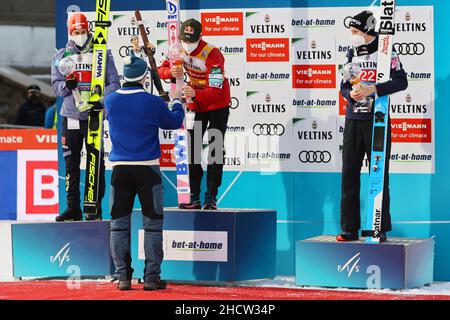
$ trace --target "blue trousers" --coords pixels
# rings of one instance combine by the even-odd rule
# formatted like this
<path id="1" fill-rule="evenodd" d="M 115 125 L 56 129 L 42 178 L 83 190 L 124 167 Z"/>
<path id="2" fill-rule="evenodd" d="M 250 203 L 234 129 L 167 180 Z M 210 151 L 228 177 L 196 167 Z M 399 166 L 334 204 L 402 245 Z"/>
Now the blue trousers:
<path id="1" fill-rule="evenodd" d="M 158 166 L 127 166 L 114 166 L 111 182 L 111 197 L 112 201 L 111 212 L 112 219 L 110 232 L 110 248 L 116 271 L 115 276 L 120 280 L 131 280 L 133 272 L 131 265 L 131 217 L 135 196 L 138 195 L 142 208 L 143 217 L 145 261 L 144 278 L 144 282 L 154 282 L 160 280 L 161 266 L 163 258 L 162 238 L 163 218 L 163 190 L 162 183 Z"/>

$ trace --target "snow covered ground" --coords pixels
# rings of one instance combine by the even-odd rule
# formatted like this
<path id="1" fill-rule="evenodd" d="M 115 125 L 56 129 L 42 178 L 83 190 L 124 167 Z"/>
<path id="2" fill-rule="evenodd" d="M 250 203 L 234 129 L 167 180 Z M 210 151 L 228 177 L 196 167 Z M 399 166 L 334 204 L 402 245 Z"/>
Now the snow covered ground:
<path id="1" fill-rule="evenodd" d="M 394 290 L 384 289 L 380 290 L 374 289 L 359 289 L 337 288 L 309 287 L 303 287 L 308 289 L 339 291 L 359 291 L 375 293 L 386 294 L 392 293 L 394 294 L 417 295 L 446 295 L 450 296 L 450 282 L 434 282 L 431 286 L 423 287 L 415 289 L 399 290 Z M 263 280 L 243 282 L 242 285 L 245 286 L 276 287 L 283 288 L 298 289 L 303 288 L 295 285 L 295 276 L 278 276 L 272 280 Z"/>

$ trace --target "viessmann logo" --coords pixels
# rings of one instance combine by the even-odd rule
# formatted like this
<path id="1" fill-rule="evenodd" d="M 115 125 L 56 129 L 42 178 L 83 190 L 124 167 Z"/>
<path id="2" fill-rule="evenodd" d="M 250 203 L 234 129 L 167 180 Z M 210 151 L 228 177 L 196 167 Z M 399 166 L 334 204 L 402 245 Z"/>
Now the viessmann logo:
<path id="1" fill-rule="evenodd" d="M 431 119 L 391 119 L 392 135 L 392 142 L 401 143 L 432 143 L 432 123 Z"/>
<path id="2" fill-rule="evenodd" d="M 261 38 L 257 39 L 247 39 L 246 42 L 247 62 L 264 62 L 268 61 L 273 62 L 289 62 L 289 39 L 285 38 Z"/>
<path id="3" fill-rule="evenodd" d="M 203 28 L 203 35 L 210 36 L 232 36 L 243 35 L 243 12 L 212 12 L 210 13 L 201 13 L 201 20 Z"/>
<path id="4" fill-rule="evenodd" d="M 336 65 L 293 65 L 292 68 L 293 88 L 296 89 L 308 88 L 310 89 L 319 88 L 323 89 L 328 88 L 336 88 Z"/>
<path id="5" fill-rule="evenodd" d="M 70 254 L 69 256 L 70 248 L 70 242 L 67 242 L 54 256 L 50 256 L 50 262 L 53 263 L 51 264 L 58 263 L 61 268 L 65 262 L 69 262 L 70 260 Z"/>

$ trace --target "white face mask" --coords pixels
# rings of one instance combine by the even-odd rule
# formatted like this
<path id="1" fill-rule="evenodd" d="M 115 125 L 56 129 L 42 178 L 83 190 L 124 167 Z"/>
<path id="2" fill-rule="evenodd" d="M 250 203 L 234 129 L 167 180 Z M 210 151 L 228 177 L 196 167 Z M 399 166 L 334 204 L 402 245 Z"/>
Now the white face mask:
<path id="1" fill-rule="evenodd" d="M 352 45 L 357 48 L 358 47 L 362 46 L 366 44 L 366 41 L 364 37 L 360 35 L 354 34 L 355 35 L 351 35 L 350 40 Z"/>
<path id="2" fill-rule="evenodd" d="M 184 50 L 189 54 L 190 54 L 198 47 L 199 43 L 199 41 L 198 41 L 194 43 L 189 43 L 182 41 L 181 44 Z"/>
<path id="3" fill-rule="evenodd" d="M 70 40 L 71 40 L 79 47 L 83 47 L 85 45 L 88 38 L 88 35 L 86 34 L 80 34 L 82 35 L 78 35 L 70 36 Z"/>

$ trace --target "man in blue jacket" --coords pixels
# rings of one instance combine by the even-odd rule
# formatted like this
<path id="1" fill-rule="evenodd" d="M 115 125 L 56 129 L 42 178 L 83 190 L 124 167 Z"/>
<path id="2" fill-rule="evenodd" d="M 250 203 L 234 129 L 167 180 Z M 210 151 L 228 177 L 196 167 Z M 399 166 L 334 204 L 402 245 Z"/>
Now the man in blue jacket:
<path id="1" fill-rule="evenodd" d="M 92 66 L 93 35 L 89 31 L 89 25 L 85 15 L 79 12 L 71 15 L 68 21 L 69 40 L 65 48 L 58 50 L 53 57 L 52 66 L 52 84 L 55 95 L 63 98 L 62 108 L 60 113 L 62 117 L 62 130 L 61 139 L 63 155 L 65 160 L 66 176 L 67 208 L 62 215 L 57 217 L 55 221 L 78 221 L 83 219 L 80 203 L 80 171 L 81 151 L 87 135 L 88 117 L 88 112 L 86 111 L 89 107 Z M 120 82 L 111 51 L 108 50 L 106 62 L 106 71 L 104 96 L 120 88 Z M 99 194 L 100 202 L 104 195 L 105 187 L 104 169 L 105 170 L 103 155 L 100 161 L 101 174 L 99 181 Z M 87 216 L 85 220 L 96 220 L 101 219 L 101 211 L 100 214 Z M 79 93 L 80 102 L 75 100 L 74 92 Z"/>
<path id="2" fill-rule="evenodd" d="M 161 265 L 163 257 L 162 238 L 163 214 L 163 188 L 159 165 L 160 152 L 159 129 L 174 130 L 181 127 L 184 117 L 184 113 L 181 103 L 181 92 L 172 92 L 171 111 L 162 98 L 149 93 L 144 90 L 143 85 L 148 75 L 147 62 L 133 55 L 125 58 L 123 71 L 125 82 L 121 88 L 107 97 L 105 101 L 105 107 L 109 124 L 112 149 L 109 158 L 113 167 L 111 182 L 112 215 L 110 244 L 111 252 L 116 270 L 116 276 L 119 280 L 118 289 L 123 290 L 130 290 L 133 270 L 131 266 L 130 241 L 131 215 L 136 194 L 141 202 L 143 217 L 145 262 L 144 290 L 158 290 L 166 288 L 166 282 L 160 279 Z"/>
<path id="3" fill-rule="evenodd" d="M 408 85 L 407 76 L 399 60 L 398 54 L 394 52 L 392 56 L 390 81 L 376 85 L 378 46 L 378 37 L 375 31 L 376 22 L 372 12 L 368 11 L 363 11 L 351 19 L 349 23 L 352 46 L 347 55 L 347 64 L 355 64 L 360 68 L 359 81 L 351 83 L 350 78 L 341 83 L 341 93 L 348 103 L 347 105 L 343 144 L 343 153 L 341 213 L 341 227 L 342 231 L 337 237 L 337 241 L 351 241 L 359 239 L 360 219 L 360 173 L 365 154 L 370 158 L 372 140 L 373 114 L 375 95 L 376 93 L 379 97 L 389 95 L 406 89 Z M 386 150 L 386 157 L 380 242 L 386 241 L 386 232 L 391 230 L 389 182 L 389 163 L 391 148 L 391 126 L 389 121 Z"/>

